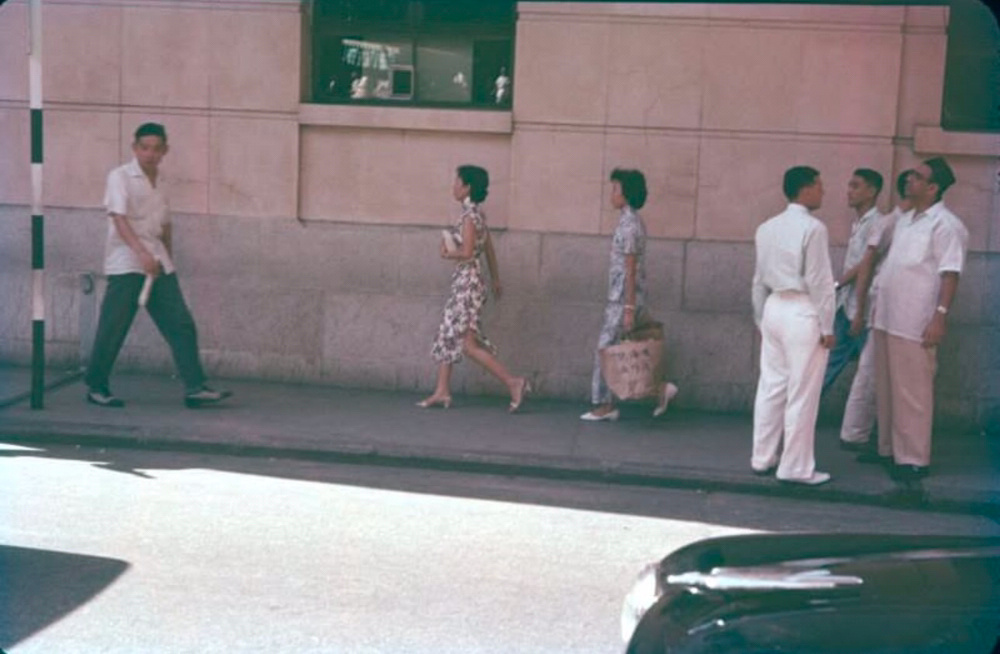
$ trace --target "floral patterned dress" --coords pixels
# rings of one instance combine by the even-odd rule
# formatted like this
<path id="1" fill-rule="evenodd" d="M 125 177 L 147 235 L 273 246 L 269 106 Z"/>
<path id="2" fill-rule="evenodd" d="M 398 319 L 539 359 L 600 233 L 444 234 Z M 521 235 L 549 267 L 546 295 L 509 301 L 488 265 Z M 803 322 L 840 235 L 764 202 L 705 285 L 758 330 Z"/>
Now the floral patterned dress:
<path id="1" fill-rule="evenodd" d="M 475 227 L 475 244 L 472 258 L 457 262 L 452 278 L 450 294 L 445 306 L 442 321 L 432 347 L 432 358 L 439 363 L 459 363 L 463 357 L 463 340 L 470 329 L 482 345 L 495 354 L 496 348 L 483 333 L 481 325 L 481 314 L 487 300 L 488 293 L 480 262 L 488 234 L 484 215 L 478 205 L 467 199 L 463 203 L 463 211 L 458 220 L 450 229 L 457 242 L 461 241 L 463 224 L 470 219 Z"/>
<path id="2" fill-rule="evenodd" d="M 638 326 L 648 319 L 646 304 L 647 286 L 645 266 L 646 232 L 643 220 L 631 207 L 626 206 L 621 212 L 618 225 L 613 235 L 610 257 L 608 293 L 603 323 L 595 353 L 591 391 L 591 400 L 594 405 L 610 403 L 614 398 L 603 377 L 600 362 L 600 350 L 621 341 L 624 335 L 626 255 L 634 255 L 636 259 L 635 302 L 634 322 Z"/>

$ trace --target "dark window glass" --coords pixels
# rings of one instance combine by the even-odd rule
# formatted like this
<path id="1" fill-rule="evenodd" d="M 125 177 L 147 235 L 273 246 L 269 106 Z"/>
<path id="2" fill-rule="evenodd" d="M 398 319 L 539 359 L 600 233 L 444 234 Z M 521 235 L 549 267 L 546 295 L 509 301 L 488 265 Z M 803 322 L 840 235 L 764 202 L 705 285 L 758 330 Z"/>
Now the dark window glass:
<path id="1" fill-rule="evenodd" d="M 515 6 L 514 0 L 470 1 L 466 0 L 315 0 L 311 6 L 313 102 L 413 104 L 456 106 L 509 107 L 513 91 L 512 67 Z"/>
<path id="2" fill-rule="evenodd" d="M 513 42 L 516 13 L 514 0 L 313 0 L 310 6 L 312 25 L 312 100 L 316 102 L 397 103 L 440 105 L 509 106 L 513 91 Z M 868 0 L 872 4 L 948 5 L 951 11 L 941 123 L 947 129 L 1000 130 L 1000 31 L 995 13 L 982 0 Z M 811 4 L 814 0 L 772 0 L 794 4 Z M 826 4 L 854 4 L 858 0 L 828 0 Z M 742 3 L 750 0 L 715 0 L 722 3 Z"/>
<path id="3" fill-rule="evenodd" d="M 946 129 L 980 131 L 988 130 L 993 131 L 1000 130 L 1000 31 L 995 13 L 979 0 L 951 0 L 950 7 L 947 54 L 941 125 Z"/>

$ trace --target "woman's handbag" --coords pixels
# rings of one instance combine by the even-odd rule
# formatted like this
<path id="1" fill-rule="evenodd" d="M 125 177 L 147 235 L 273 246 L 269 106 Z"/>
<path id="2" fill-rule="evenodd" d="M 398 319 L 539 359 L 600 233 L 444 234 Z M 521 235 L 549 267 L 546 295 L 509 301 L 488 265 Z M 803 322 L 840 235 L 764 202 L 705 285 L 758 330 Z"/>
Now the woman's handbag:
<path id="1" fill-rule="evenodd" d="M 663 324 L 656 322 L 649 322 L 635 329 L 624 337 L 620 342 L 600 350 L 601 369 L 605 382 L 615 396 L 622 400 L 641 399 L 659 395 L 663 373 Z"/>

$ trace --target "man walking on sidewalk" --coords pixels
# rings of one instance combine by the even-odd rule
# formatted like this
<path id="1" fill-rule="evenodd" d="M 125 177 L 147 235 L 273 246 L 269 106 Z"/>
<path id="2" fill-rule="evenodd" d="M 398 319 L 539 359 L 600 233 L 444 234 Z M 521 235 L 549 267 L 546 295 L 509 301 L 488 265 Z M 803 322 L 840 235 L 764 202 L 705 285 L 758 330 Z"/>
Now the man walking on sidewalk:
<path id="1" fill-rule="evenodd" d="M 809 212 L 822 206 L 823 187 L 818 171 L 805 165 L 790 168 L 784 175 L 784 192 L 790 203 L 784 212 L 764 222 L 757 230 L 755 238 L 756 260 L 752 289 L 754 319 L 761 332 L 760 374 L 754 409 L 753 451 L 751 465 L 756 474 L 765 475 L 775 471 L 778 479 L 783 482 L 817 485 L 831 480 L 829 473 L 815 471 L 814 440 L 820 393 L 829 350 L 833 345 L 834 283 L 829 255 L 827 228 Z"/>
<path id="2" fill-rule="evenodd" d="M 185 388 L 184 403 L 191 409 L 230 397 L 229 391 L 217 391 L 207 387 L 199 356 L 196 327 L 182 295 L 171 258 L 171 225 L 165 189 L 166 181 L 157 168 L 168 149 L 165 128 L 158 123 L 145 123 L 137 129 L 132 147 L 135 156 L 131 162 L 112 170 L 108 177 L 104 201 L 109 215 L 104 270 L 108 280 L 89 366 L 85 378 L 88 402 L 103 407 L 123 407 L 124 402 L 112 394 L 109 385 L 110 372 L 136 314 L 145 282 L 151 284 L 146 307 L 153 321 L 168 343 Z"/>
<path id="3" fill-rule="evenodd" d="M 842 275 L 835 283 L 836 299 L 834 325 L 835 344 L 830 353 L 822 388 L 824 394 L 833 384 L 839 375 L 852 359 L 858 358 L 868 335 L 866 327 L 855 335 L 850 329 L 857 312 L 856 281 L 860 263 L 865 252 L 869 234 L 879 217 L 876 201 L 883 185 L 882 175 L 872 169 L 860 168 L 855 170 L 848 184 L 848 203 L 858 216 L 851 226 L 851 234 L 845 255 Z"/>
<path id="4" fill-rule="evenodd" d="M 880 273 L 873 320 L 874 325 L 878 416 L 878 430 L 890 438 L 895 466 L 892 474 L 899 480 L 914 480 L 926 476 L 930 464 L 933 411 L 933 381 L 937 365 L 937 348 L 946 333 L 946 317 L 952 306 L 966 255 L 968 232 L 962 222 L 942 202 L 943 195 L 956 180 L 951 168 L 943 158 L 932 158 L 919 165 L 907 178 L 907 196 L 913 208 L 897 220 L 890 249 Z"/>

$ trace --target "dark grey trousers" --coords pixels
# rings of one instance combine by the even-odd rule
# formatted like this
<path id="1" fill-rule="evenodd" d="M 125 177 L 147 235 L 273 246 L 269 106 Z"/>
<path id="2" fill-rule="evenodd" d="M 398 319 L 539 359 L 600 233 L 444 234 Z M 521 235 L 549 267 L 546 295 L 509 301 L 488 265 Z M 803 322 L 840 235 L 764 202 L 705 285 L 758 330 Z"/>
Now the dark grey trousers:
<path id="1" fill-rule="evenodd" d="M 90 361 L 84 381 L 90 389 L 106 389 L 112 368 L 138 310 L 138 301 L 145 275 L 136 273 L 109 275 Z M 183 297 L 175 274 L 161 274 L 155 279 L 146 307 L 151 318 L 171 349 L 174 361 L 187 391 L 199 390 L 206 379 L 200 362 L 196 326 Z"/>

